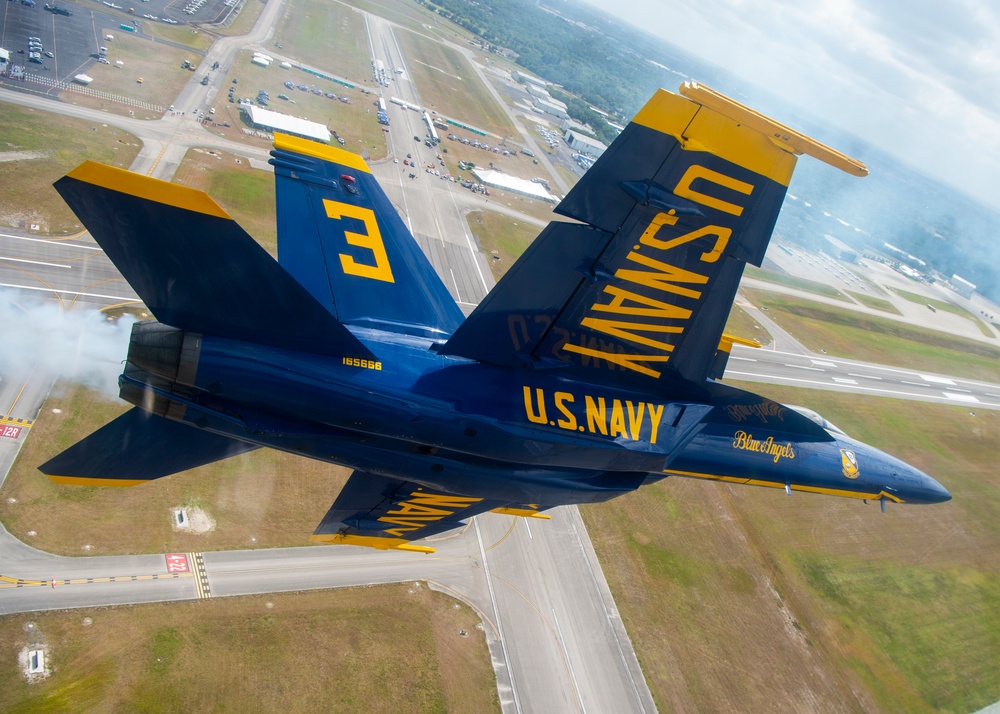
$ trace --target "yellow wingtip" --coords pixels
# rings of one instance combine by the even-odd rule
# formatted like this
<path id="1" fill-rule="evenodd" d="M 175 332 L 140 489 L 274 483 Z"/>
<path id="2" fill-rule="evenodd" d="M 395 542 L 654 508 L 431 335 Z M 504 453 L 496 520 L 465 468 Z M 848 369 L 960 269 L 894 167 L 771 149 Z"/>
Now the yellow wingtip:
<path id="1" fill-rule="evenodd" d="M 67 174 L 69 178 L 99 186 L 121 193 L 150 201 L 225 219 L 233 220 L 230 215 L 209 196 L 201 191 L 139 174 L 123 169 L 91 161 L 85 161 Z"/>
<path id="2" fill-rule="evenodd" d="M 47 475 L 52 482 L 63 485 L 82 486 L 115 487 L 129 487 L 149 482 L 143 479 L 128 480 L 124 479 L 91 478 L 69 476 Z"/>
<path id="3" fill-rule="evenodd" d="M 351 545 L 368 547 L 380 550 L 396 550 L 425 553 L 432 553 L 437 552 L 433 547 L 414 545 L 404 539 L 372 536 L 364 536 L 340 533 L 335 534 L 315 534 L 310 538 L 310 542 L 332 545 Z"/>
<path id="4" fill-rule="evenodd" d="M 714 90 L 694 82 L 684 82 L 678 90 L 681 95 L 701 105 L 755 130 L 768 137 L 777 145 L 796 154 L 805 154 L 810 156 L 852 175 L 861 177 L 869 175 L 869 171 L 866 165 L 762 114 Z"/>
<path id="5" fill-rule="evenodd" d="M 534 510 L 508 507 L 501 507 L 490 510 L 493 513 L 504 515 L 509 515 L 519 517 L 532 518 L 550 520 L 552 516 L 545 514 L 541 514 Z"/>

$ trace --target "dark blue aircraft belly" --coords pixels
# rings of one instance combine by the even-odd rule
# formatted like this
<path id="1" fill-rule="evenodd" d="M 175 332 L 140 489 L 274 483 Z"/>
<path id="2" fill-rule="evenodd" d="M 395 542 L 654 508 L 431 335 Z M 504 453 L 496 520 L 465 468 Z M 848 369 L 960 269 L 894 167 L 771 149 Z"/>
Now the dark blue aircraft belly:
<path id="1" fill-rule="evenodd" d="M 601 390 L 605 396 L 590 397 L 583 388 L 561 380 L 546 380 L 551 388 L 523 384 L 507 370 L 434 355 L 421 343 L 416 348 L 395 345 L 395 363 L 406 367 L 392 367 L 388 361 L 358 367 L 297 352 L 275 353 L 275 349 L 206 338 L 202 345 L 195 386 L 231 411 L 239 412 L 242 404 L 253 412 L 266 403 L 270 416 L 279 422 L 283 417 L 374 437 L 386 437 L 426 449 L 441 449 L 505 464 L 585 470 L 646 473 L 661 471 L 669 452 L 671 430 L 654 421 L 645 404 Z M 659 405 L 651 410 L 658 420 L 676 419 L 681 407 Z"/>
<path id="2" fill-rule="evenodd" d="M 398 480 L 412 481 L 440 491 L 463 494 L 473 490 L 482 497 L 507 503 L 537 504 L 541 507 L 563 504 L 601 502 L 636 489 L 647 478 L 645 473 L 533 467 L 495 461 L 419 445 L 409 442 L 332 427 L 278 419 L 248 411 L 242 415 L 242 422 L 189 408 L 185 421 L 206 430 L 244 441 Z"/>

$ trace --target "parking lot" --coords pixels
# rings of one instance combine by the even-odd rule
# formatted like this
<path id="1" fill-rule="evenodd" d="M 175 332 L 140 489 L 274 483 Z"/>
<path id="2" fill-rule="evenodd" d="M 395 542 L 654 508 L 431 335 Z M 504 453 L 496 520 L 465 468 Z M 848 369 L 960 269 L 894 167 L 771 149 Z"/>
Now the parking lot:
<path id="1" fill-rule="evenodd" d="M 211 22 L 224 18 L 237 0 L 133 0 L 70 2 L 54 0 L 53 5 L 59 8 L 60 12 L 48 11 L 43 0 L 39 0 L 32 6 L 17 0 L 6 0 L 0 20 L 0 46 L 11 53 L 11 64 L 23 66 L 28 73 L 44 78 L 44 84 L 23 82 L 6 77 L 0 79 L 4 87 L 16 89 L 29 89 L 36 92 L 55 93 L 60 90 L 52 86 L 60 81 L 71 82 L 76 74 L 91 74 L 91 70 L 98 61 L 99 47 L 106 46 L 113 51 L 113 45 L 104 39 L 107 32 L 123 37 L 128 31 L 120 29 L 122 25 L 135 27 L 135 36 L 143 36 L 152 23 L 162 27 L 182 26 L 192 22 Z M 31 60 L 30 53 L 39 48 L 28 43 L 31 37 L 37 38 L 41 46 L 36 62 Z"/>

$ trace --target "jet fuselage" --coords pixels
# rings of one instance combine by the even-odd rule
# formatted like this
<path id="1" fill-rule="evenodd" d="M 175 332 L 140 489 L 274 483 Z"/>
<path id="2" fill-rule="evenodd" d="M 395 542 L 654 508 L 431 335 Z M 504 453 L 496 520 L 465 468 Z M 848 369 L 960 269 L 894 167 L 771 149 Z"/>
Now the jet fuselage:
<path id="1" fill-rule="evenodd" d="M 905 503 L 936 503 L 951 497 L 935 480 L 892 456 L 814 423 L 793 409 L 725 385 L 707 382 L 705 397 L 699 400 L 637 393 L 559 376 L 558 367 L 546 371 L 504 368 L 437 354 L 430 339 L 368 329 L 353 330 L 378 360 L 344 357 L 336 361 L 307 353 L 188 333 L 176 338 L 177 350 L 151 351 L 142 336 L 146 325 L 177 333 L 156 323 L 137 324 L 121 395 L 155 393 L 174 407 L 161 415 L 244 441 L 275 448 L 381 475 L 401 477 L 448 492 L 468 493 L 470 486 L 496 500 L 545 504 L 602 501 L 632 490 L 644 483 L 673 475 Z M 149 407 L 147 397 L 134 402 Z"/>

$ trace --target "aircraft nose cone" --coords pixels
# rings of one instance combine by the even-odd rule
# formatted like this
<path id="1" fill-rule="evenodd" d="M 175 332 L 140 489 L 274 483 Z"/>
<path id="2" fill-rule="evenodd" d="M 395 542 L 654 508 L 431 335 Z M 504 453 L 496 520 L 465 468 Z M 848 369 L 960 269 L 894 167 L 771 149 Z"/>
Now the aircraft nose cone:
<path id="1" fill-rule="evenodd" d="M 924 489 L 926 493 L 926 503 L 943 503 L 951 500 L 952 496 L 949 491 L 933 478 L 925 475 L 925 480 Z"/>

